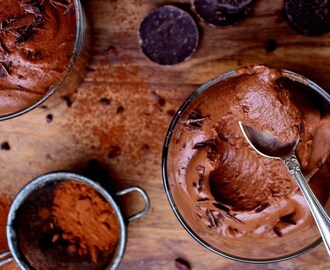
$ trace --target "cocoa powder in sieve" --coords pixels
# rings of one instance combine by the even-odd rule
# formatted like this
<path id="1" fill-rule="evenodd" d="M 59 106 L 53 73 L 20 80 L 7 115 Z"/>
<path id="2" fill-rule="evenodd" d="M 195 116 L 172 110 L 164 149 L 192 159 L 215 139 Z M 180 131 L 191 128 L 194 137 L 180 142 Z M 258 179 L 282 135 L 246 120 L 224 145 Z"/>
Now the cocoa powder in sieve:
<path id="1" fill-rule="evenodd" d="M 72 252 L 76 252 L 80 255 L 86 255 L 90 254 L 94 263 L 97 263 L 100 253 L 104 252 L 109 253 L 113 253 L 117 245 L 119 236 L 119 225 L 116 217 L 109 203 L 105 201 L 97 191 L 86 185 L 76 182 L 68 181 L 64 181 L 57 186 L 54 193 L 52 212 L 55 224 L 59 226 L 63 232 L 54 236 L 54 242 L 61 238 L 72 244 L 68 247 Z"/>
<path id="2" fill-rule="evenodd" d="M 18 211 L 13 225 L 17 236 L 18 248 L 25 262 L 34 269 L 39 270 L 55 270 L 59 269 L 76 270 L 100 270 L 106 268 L 114 257 L 119 240 L 120 230 L 119 223 L 112 207 L 98 191 L 87 185 L 77 181 L 71 180 L 61 180 L 54 182 L 48 183 L 34 190 L 24 201 Z"/>

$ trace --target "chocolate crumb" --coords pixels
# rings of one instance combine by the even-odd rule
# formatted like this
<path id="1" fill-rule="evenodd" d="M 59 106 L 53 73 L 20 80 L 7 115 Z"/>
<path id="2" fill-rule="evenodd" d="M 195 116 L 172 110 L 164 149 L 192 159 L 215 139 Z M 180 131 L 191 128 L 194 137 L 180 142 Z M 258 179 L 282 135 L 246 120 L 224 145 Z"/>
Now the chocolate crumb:
<path id="1" fill-rule="evenodd" d="M 170 116 L 173 117 L 175 114 L 175 110 L 171 109 L 172 110 L 168 110 L 166 113 Z"/>
<path id="2" fill-rule="evenodd" d="M 146 153 L 150 150 L 150 146 L 148 144 L 144 144 L 141 146 L 141 150 L 145 153 Z"/>
<path id="3" fill-rule="evenodd" d="M 113 145 L 115 146 L 111 146 L 110 149 L 109 153 L 108 154 L 108 158 L 113 159 L 121 155 L 121 148 L 119 146 Z"/>
<path id="4" fill-rule="evenodd" d="M 105 98 L 101 98 L 99 101 L 102 106 L 106 106 L 110 105 L 111 101 L 111 99 L 107 98 L 103 97 Z"/>
<path id="5" fill-rule="evenodd" d="M 175 261 L 175 265 L 176 269 L 183 270 L 191 270 L 191 267 L 189 263 L 185 260 L 181 258 L 177 258 Z"/>
<path id="6" fill-rule="evenodd" d="M 270 205 L 267 201 L 266 203 L 259 205 L 255 210 L 256 213 L 259 213 L 266 209 L 266 208 L 270 206 Z"/>
<path id="7" fill-rule="evenodd" d="M 266 44 L 266 51 L 267 53 L 271 53 L 274 52 L 277 47 L 277 43 L 276 40 L 272 39 L 269 39 Z"/>
<path id="8" fill-rule="evenodd" d="M 153 91 L 150 93 L 151 95 L 157 103 L 159 107 L 164 107 L 166 102 L 166 100 L 155 92 Z"/>
<path id="9" fill-rule="evenodd" d="M 124 111 L 124 107 L 123 106 L 119 106 L 117 109 L 116 113 L 119 114 L 123 112 Z"/>
<path id="10" fill-rule="evenodd" d="M 275 226 L 273 228 L 274 233 L 279 237 L 282 237 L 283 236 L 281 231 L 280 228 L 279 228 Z"/>
<path id="11" fill-rule="evenodd" d="M 8 142 L 4 142 L 2 143 L 1 144 L 1 150 L 9 151 L 10 150 L 10 146 Z"/>
<path id="12" fill-rule="evenodd" d="M 61 98 L 64 100 L 68 108 L 70 108 L 72 105 L 72 101 L 69 96 L 62 96 Z"/>
<path id="13" fill-rule="evenodd" d="M 52 114 L 48 114 L 46 117 L 46 121 L 47 123 L 51 123 L 53 120 L 53 115 Z"/>

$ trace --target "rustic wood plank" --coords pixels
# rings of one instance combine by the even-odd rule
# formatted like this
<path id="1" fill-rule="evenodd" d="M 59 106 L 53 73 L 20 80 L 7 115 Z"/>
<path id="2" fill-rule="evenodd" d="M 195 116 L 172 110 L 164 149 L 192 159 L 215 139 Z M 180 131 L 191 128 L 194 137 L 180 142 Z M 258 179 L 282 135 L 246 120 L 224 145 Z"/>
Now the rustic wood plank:
<path id="1" fill-rule="evenodd" d="M 0 151 L 0 201 L 6 196 L 12 199 L 24 184 L 38 175 L 55 170 L 71 170 L 83 173 L 105 184 L 111 192 L 133 185 L 140 185 L 149 193 L 153 207 L 148 215 L 129 224 L 127 250 L 120 269 L 175 269 L 174 261 L 178 256 L 189 261 L 194 269 L 286 269 L 328 269 L 330 265 L 325 249 L 322 245 L 307 254 L 289 261 L 263 266 L 245 265 L 225 259 L 208 251 L 192 239 L 184 230 L 176 219 L 165 197 L 161 176 L 161 155 L 164 138 L 174 112 L 191 92 L 204 82 L 221 73 L 242 65 L 261 63 L 292 70 L 307 76 L 330 91 L 330 34 L 319 37 L 307 37 L 296 34 L 278 15 L 283 1 L 258 1 L 250 16 L 243 22 L 225 29 L 213 29 L 200 22 L 201 42 L 195 55 L 188 62 L 172 67 L 160 67 L 147 60 L 140 51 L 138 46 L 137 31 L 140 21 L 152 9 L 165 3 L 181 3 L 185 8 L 188 1 L 92 0 L 87 3 L 87 11 L 94 33 L 94 52 L 84 81 L 76 92 L 71 95 L 72 106 L 68 107 L 65 100 L 55 107 L 40 108 L 18 118 L 0 123 L 0 143 L 6 141 L 10 144 L 10 151 Z M 136 195 L 120 201 L 126 216 L 143 206 Z M 112 158 L 107 157 L 115 145 L 121 148 L 120 155 Z M 277 44 L 273 52 L 267 52 L 266 46 L 271 39 Z M 14 262 L 3 269 L 18 269 Z M 101 98 L 110 99 L 109 105 L 102 105 Z M 5 211 L 0 213 L 1 222 L 6 220 Z M 51 113 L 54 121 L 47 123 L 46 118 Z M 158 102 L 157 95 L 164 99 L 165 103 Z M 4 228 L 0 228 L 0 233 L 4 235 Z M 5 249 L 5 244 L 0 245 L 0 249 Z"/>

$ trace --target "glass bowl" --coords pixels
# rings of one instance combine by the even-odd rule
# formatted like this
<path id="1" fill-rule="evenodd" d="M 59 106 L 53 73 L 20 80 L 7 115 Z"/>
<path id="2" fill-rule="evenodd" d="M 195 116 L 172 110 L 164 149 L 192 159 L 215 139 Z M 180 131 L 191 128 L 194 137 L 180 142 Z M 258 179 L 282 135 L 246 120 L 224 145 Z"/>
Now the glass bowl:
<path id="1" fill-rule="evenodd" d="M 162 164 L 162 174 L 165 191 L 171 207 L 179 221 L 185 229 L 196 241 L 209 250 L 217 254 L 237 261 L 251 263 L 264 263 L 277 262 L 295 257 L 309 251 L 321 243 L 321 238 L 315 222 L 311 219 L 309 225 L 302 229 L 280 237 L 266 238 L 253 238 L 231 237 L 225 236 L 220 233 L 216 233 L 205 224 L 200 223 L 201 218 L 197 212 L 196 201 L 191 198 L 188 191 L 189 187 L 180 179 L 178 167 L 181 168 L 181 164 L 174 162 L 174 145 L 177 143 L 182 131 L 182 121 L 187 121 L 188 116 L 194 111 L 201 102 L 207 102 L 207 98 L 211 95 L 221 95 L 221 90 L 237 82 L 241 76 L 246 74 L 243 68 L 237 70 L 233 70 L 220 75 L 204 84 L 189 96 L 177 111 L 171 123 L 166 136 L 163 149 Z M 281 82 L 286 88 L 293 89 L 297 97 L 301 96 L 318 104 L 318 110 L 330 112 L 330 95 L 318 85 L 303 76 L 287 70 L 281 70 L 282 73 Z M 326 211 L 330 213 L 330 200 L 324 202 Z M 188 142 L 186 147 L 191 147 L 189 151 L 194 151 Z M 215 222 L 213 217 L 210 223 Z"/>

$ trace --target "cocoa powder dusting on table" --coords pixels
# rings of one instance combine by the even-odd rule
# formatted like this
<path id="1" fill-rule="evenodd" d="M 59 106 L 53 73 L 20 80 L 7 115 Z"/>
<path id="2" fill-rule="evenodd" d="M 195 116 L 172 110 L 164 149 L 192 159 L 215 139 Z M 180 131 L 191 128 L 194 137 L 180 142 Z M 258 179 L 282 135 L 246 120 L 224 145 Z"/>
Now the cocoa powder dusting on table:
<path id="1" fill-rule="evenodd" d="M 119 236 L 119 225 L 112 208 L 98 192 L 86 185 L 73 182 L 66 181 L 59 184 L 55 190 L 52 210 L 52 214 L 55 222 L 63 231 L 59 237 L 70 242 L 69 249 L 81 255 L 90 255 L 93 262 L 97 263 L 100 255 L 104 252 L 109 253 L 113 253 L 117 245 Z M 56 236 L 54 241 L 57 241 Z"/>

